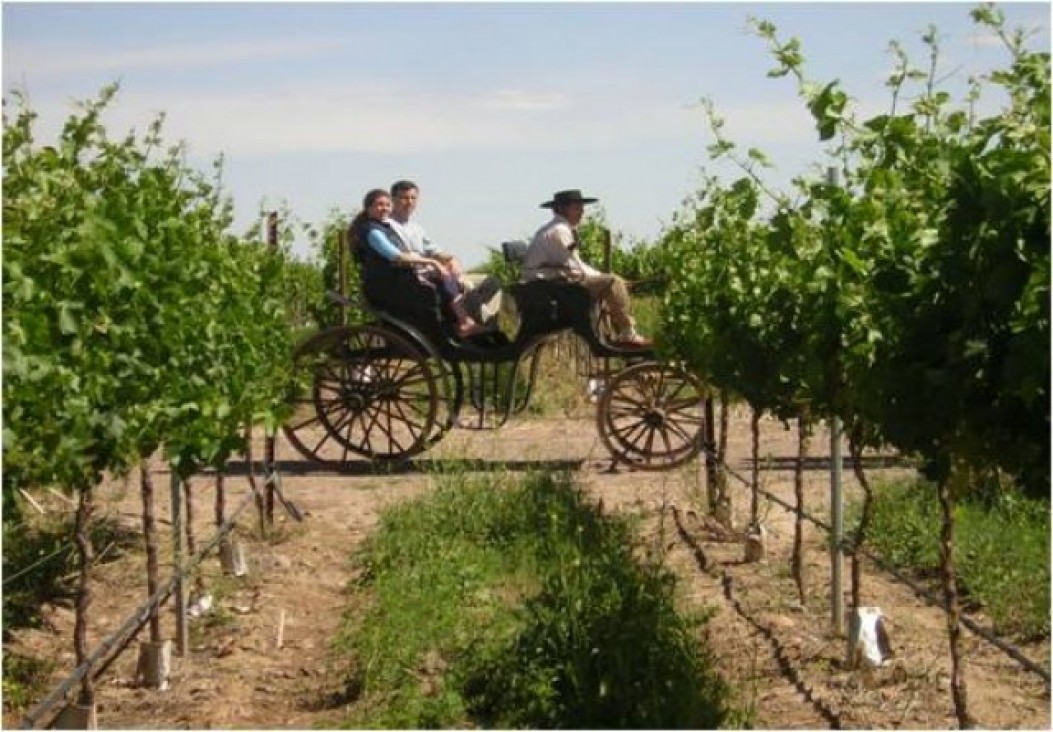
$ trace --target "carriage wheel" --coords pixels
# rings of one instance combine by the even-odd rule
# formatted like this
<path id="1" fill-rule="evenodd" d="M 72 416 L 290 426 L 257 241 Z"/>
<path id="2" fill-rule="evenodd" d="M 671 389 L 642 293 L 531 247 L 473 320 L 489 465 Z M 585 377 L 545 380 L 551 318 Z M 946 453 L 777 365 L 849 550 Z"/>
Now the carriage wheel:
<path id="1" fill-rule="evenodd" d="M 445 431 L 437 423 L 440 406 L 440 384 L 426 357 L 405 337 L 384 328 L 363 326 L 330 329 L 305 342 L 295 354 L 298 383 L 291 400 L 295 412 L 283 428 L 288 439 L 301 454 L 314 461 L 339 464 L 347 460 L 350 453 L 376 459 L 404 459 L 423 451 Z"/>
<path id="2" fill-rule="evenodd" d="M 598 405 L 597 420 L 600 437 L 615 460 L 646 470 L 663 470 L 679 466 L 695 457 L 701 450 L 703 442 L 703 418 L 702 405 L 705 395 L 702 385 L 696 378 L 678 368 L 653 362 L 645 362 L 627 368 L 615 374 L 608 383 Z"/>

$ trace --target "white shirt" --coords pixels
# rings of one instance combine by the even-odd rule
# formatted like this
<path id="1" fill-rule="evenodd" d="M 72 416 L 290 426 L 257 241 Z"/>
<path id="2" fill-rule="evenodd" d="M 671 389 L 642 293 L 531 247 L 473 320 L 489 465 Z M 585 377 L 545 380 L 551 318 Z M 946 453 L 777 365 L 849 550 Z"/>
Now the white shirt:
<path id="1" fill-rule="evenodd" d="M 391 217 L 389 223 L 402 240 L 416 253 L 432 256 L 439 252 L 439 248 L 429 239 L 423 227 L 415 221 L 411 220 L 403 223 Z"/>
<path id="2" fill-rule="evenodd" d="M 557 214 L 536 232 L 524 256 L 523 267 L 523 279 L 528 281 L 535 279 L 566 279 L 581 280 L 585 275 L 596 274 L 597 270 L 584 263 L 573 248 L 575 241 L 574 232 L 568 220 Z"/>

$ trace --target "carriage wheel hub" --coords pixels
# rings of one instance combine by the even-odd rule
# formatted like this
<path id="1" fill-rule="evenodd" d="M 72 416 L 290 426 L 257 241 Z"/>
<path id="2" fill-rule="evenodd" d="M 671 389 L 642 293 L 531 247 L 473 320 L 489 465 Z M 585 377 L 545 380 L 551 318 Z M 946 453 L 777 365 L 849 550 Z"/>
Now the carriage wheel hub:
<path id="1" fill-rule="evenodd" d="M 368 405 L 370 401 L 367 394 L 357 389 L 345 391 L 343 398 L 344 404 L 349 410 L 357 412 L 365 409 Z"/>
<path id="2" fill-rule="evenodd" d="M 664 412 L 662 410 L 654 409 L 649 409 L 644 416 L 644 421 L 649 427 L 656 428 L 663 427 L 666 421 Z"/>

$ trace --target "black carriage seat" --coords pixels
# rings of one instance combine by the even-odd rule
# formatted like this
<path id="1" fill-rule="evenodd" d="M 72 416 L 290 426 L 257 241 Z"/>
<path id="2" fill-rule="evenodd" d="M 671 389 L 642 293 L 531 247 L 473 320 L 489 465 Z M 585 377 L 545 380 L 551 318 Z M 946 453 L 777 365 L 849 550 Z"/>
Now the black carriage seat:
<path id="1" fill-rule="evenodd" d="M 612 345 L 609 340 L 610 323 L 605 321 L 603 310 L 598 303 L 594 302 L 582 284 L 560 280 L 535 280 L 530 282 L 513 284 L 509 289 L 509 294 L 514 298 L 521 320 L 517 341 L 541 334 L 571 329 L 588 343 L 594 356 L 624 356 L 643 357 L 652 355 L 652 349 L 628 349 Z M 528 245 L 522 241 L 502 242 L 502 252 L 507 262 L 521 267 Z"/>
<path id="2" fill-rule="evenodd" d="M 509 294 L 514 298 L 520 319 L 520 333 L 529 336 L 569 329 L 580 331 L 593 331 L 594 305 L 587 291 L 579 284 L 561 281 L 538 280 L 525 283 L 516 283 L 508 288 Z"/>
<path id="3" fill-rule="evenodd" d="M 583 313 L 587 316 L 593 306 L 586 291 L 577 284 L 560 281 L 539 281 L 516 283 L 509 287 L 509 293 L 515 301 L 520 319 L 520 334 L 533 335 L 571 328 L 580 321 Z M 526 241 L 506 241 L 501 244 L 504 259 L 510 264 L 522 268 L 528 246 Z"/>
<path id="4" fill-rule="evenodd" d="M 399 272 L 397 287 L 392 288 L 390 295 L 382 298 L 370 298 L 363 283 L 363 297 L 368 307 L 377 318 L 403 329 L 408 326 L 414 330 L 445 359 L 460 360 L 466 355 L 463 351 L 474 352 L 481 349 L 494 349 L 508 345 L 509 341 L 500 331 L 490 331 L 466 338 L 459 337 L 456 333 L 452 316 L 445 311 L 437 287 L 421 280 L 412 269 L 407 268 Z"/>

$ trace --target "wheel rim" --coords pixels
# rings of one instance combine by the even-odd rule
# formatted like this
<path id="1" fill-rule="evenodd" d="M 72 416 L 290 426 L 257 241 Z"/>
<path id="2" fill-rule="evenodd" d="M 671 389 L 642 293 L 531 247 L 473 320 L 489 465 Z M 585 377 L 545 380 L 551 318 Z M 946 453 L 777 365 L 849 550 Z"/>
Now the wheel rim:
<path id="1" fill-rule="evenodd" d="M 684 464 L 698 455 L 702 446 L 704 389 L 698 380 L 679 368 L 647 361 L 620 371 L 608 382 L 599 403 L 597 415 L 599 435 L 614 459 L 640 469 L 665 470 Z"/>
<path id="2" fill-rule="evenodd" d="M 342 328 L 324 333 L 308 342 L 298 351 L 296 361 L 301 380 L 292 397 L 294 415 L 284 427 L 285 434 L 297 450 L 310 459 L 324 463 L 343 463 L 352 454 L 377 459 L 403 459 L 421 452 L 433 441 L 439 407 L 438 384 L 426 358 L 405 338 L 393 332 L 372 326 Z"/>

